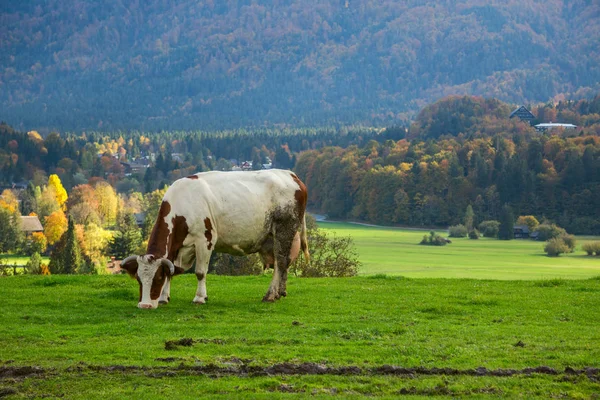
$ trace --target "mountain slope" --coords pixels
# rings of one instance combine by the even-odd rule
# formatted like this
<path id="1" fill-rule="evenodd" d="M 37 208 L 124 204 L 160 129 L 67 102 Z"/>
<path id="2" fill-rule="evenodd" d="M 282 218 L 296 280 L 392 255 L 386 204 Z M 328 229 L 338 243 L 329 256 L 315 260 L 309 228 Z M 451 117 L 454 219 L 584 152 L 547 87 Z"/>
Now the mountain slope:
<path id="1" fill-rule="evenodd" d="M 594 0 L 458 1 L 338 1 L 294 0 L 200 2 L 185 0 L 174 6 L 163 0 L 127 1 L 49 0 L 39 4 L 3 4 L 0 19 L 0 118 L 21 129 L 181 129 L 228 127 L 271 124 L 394 123 L 406 119 L 426 103 L 449 93 L 468 93 L 492 96 L 514 103 L 543 101 L 566 92 L 585 97 L 600 89 L 600 8 Z"/>

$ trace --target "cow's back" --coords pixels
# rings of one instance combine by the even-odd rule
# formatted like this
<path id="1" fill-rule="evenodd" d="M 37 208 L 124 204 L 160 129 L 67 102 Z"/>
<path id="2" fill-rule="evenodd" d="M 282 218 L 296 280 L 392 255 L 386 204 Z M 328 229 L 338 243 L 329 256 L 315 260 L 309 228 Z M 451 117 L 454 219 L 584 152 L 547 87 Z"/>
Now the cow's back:
<path id="1" fill-rule="evenodd" d="M 169 219 L 176 215 L 185 216 L 190 235 L 202 238 L 209 224 L 217 237 L 216 250 L 235 252 L 240 248 L 245 252 L 255 252 L 269 233 L 273 217 L 292 215 L 297 208 L 297 192 L 301 189 L 298 178 L 291 171 L 279 170 L 264 170 L 266 171 L 230 172 L 222 172 L 216 171 L 201 173 L 176 181 L 165 194 L 164 201 L 168 201 L 172 207 Z"/>

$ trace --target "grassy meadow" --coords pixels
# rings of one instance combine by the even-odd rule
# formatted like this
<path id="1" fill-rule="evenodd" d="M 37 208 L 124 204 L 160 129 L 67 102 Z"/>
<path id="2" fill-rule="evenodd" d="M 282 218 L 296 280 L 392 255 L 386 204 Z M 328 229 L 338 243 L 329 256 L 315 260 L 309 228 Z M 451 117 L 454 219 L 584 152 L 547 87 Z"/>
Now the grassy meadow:
<path id="1" fill-rule="evenodd" d="M 348 223 L 319 222 L 319 227 L 339 235 L 352 237 L 363 265 L 361 274 L 368 275 L 377 274 L 400 275 L 413 278 L 462 278 L 520 280 L 543 279 L 583 279 L 600 275 L 600 257 L 588 257 L 580 248 L 584 242 L 600 238 L 586 237 L 578 237 L 577 252 L 570 254 L 564 254 L 559 257 L 547 257 L 543 250 L 543 242 L 528 240 L 516 240 L 504 241 L 486 238 L 475 240 L 464 238 L 452 238 L 452 243 L 445 246 L 424 246 L 418 244 L 424 235 L 428 235 L 429 231 L 366 226 Z M 447 231 L 435 231 L 443 236 L 447 236 Z"/>
<path id="2" fill-rule="evenodd" d="M 195 275 L 182 275 L 173 282 L 171 303 L 156 310 L 137 310 L 138 283 L 126 276 L 21 276 L 0 278 L 3 305 L 0 309 L 0 392 L 11 398 L 63 397 L 68 398 L 197 398 L 202 396 L 228 398 L 271 398 L 388 396 L 409 395 L 546 398 L 550 395 L 587 398 L 600 391 L 599 374 L 597 369 L 600 356 L 600 279 L 527 281 L 503 281 L 456 279 L 412 279 L 379 275 L 340 279 L 290 278 L 287 297 L 271 305 L 259 302 L 269 283 L 270 276 L 232 277 L 208 276 L 209 303 L 201 307 L 190 304 L 196 287 Z"/>
<path id="3" fill-rule="evenodd" d="M 0 398 L 138 399 L 195 398 L 402 398 L 594 398 L 600 391 L 600 259 L 586 256 L 581 251 L 556 258 L 545 257 L 540 242 L 456 239 L 445 247 L 417 245 L 426 231 L 374 227 L 337 223 L 320 223 L 322 228 L 354 238 L 363 267 L 360 276 L 351 278 L 299 278 L 290 276 L 287 297 L 269 305 L 260 301 L 269 284 L 270 275 L 238 277 L 208 276 L 209 302 L 201 307 L 191 304 L 197 282 L 194 275 L 177 276 L 172 285 L 171 303 L 156 310 L 137 310 L 138 283 L 126 276 L 0 276 L 3 304 L 0 310 Z"/>

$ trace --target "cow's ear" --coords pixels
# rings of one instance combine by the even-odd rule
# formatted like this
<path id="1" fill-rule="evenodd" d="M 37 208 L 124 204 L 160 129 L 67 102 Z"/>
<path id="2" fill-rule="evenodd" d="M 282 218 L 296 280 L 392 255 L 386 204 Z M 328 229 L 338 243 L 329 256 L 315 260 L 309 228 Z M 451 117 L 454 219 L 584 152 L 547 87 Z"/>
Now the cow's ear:
<path id="1" fill-rule="evenodd" d="M 126 271 L 131 277 L 135 277 L 136 274 L 138 269 L 138 265 L 137 256 L 130 256 L 121 261 L 120 267 L 121 269 Z"/>
<path id="2" fill-rule="evenodd" d="M 162 266 L 164 274 L 168 276 L 174 276 L 179 275 L 184 273 L 185 271 L 183 268 L 173 265 L 173 273 L 171 273 L 171 271 L 170 267 L 167 263 L 163 263 Z"/>

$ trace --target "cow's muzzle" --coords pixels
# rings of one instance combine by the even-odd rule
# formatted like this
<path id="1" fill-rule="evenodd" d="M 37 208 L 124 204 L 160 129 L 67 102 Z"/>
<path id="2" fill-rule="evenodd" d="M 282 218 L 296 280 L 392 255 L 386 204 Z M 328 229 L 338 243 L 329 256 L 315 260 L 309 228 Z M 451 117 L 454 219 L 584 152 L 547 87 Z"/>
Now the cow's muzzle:
<path id="1" fill-rule="evenodd" d="M 139 302 L 138 304 L 138 308 L 143 309 L 154 309 L 158 306 L 150 303 L 145 303 Z"/>

